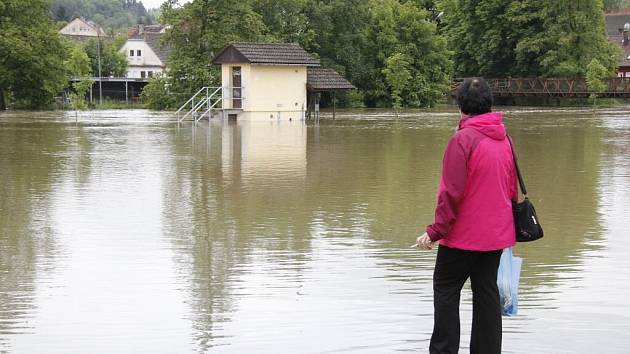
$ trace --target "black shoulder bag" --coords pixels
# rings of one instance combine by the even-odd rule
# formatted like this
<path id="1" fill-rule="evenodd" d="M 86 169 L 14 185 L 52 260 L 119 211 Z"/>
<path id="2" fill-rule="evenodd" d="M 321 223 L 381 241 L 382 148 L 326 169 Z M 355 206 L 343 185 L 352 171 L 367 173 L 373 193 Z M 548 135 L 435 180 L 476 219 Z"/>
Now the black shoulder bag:
<path id="1" fill-rule="evenodd" d="M 541 226 L 534 207 L 528 198 L 526 188 L 521 174 L 512 142 L 509 136 L 507 138 L 510 144 L 520 188 L 525 199 L 520 203 L 512 201 L 512 205 L 516 231 L 516 242 L 528 242 L 537 240 L 543 237 L 543 230 Z"/>

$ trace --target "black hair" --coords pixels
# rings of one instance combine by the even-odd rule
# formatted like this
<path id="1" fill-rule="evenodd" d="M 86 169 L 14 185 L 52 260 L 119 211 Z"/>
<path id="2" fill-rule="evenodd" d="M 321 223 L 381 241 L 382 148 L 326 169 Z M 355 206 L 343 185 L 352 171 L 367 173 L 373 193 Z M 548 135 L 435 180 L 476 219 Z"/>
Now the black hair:
<path id="1" fill-rule="evenodd" d="M 462 113 L 469 115 L 477 115 L 491 112 L 493 101 L 492 94 L 490 88 L 484 79 L 480 77 L 466 78 L 459 86 L 456 93 L 456 101 Z"/>

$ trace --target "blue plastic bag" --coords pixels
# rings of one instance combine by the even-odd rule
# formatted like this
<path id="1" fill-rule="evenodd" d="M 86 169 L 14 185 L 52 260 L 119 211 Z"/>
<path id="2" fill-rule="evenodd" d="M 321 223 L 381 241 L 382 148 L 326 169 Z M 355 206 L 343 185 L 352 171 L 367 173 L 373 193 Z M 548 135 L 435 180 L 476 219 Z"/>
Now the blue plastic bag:
<path id="1" fill-rule="evenodd" d="M 517 314 L 518 308 L 518 287 L 522 262 L 522 258 L 513 256 L 511 247 L 503 250 L 500 260 L 500 264 L 498 269 L 497 282 L 500 297 L 501 311 L 503 316 L 513 316 Z"/>

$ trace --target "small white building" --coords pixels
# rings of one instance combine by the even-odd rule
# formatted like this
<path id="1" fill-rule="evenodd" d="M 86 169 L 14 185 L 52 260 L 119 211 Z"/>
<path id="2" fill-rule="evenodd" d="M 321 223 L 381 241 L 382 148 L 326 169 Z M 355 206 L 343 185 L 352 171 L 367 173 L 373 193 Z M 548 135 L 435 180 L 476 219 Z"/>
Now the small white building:
<path id="1" fill-rule="evenodd" d="M 119 51 L 125 55 L 128 61 L 127 78 L 149 78 L 164 72 L 169 51 L 167 47 L 163 46 L 160 41 L 165 28 L 153 26 L 156 30 L 148 31 L 139 25 L 139 30 L 132 33 Z"/>
<path id="2" fill-rule="evenodd" d="M 103 29 L 97 24 L 91 21 L 86 21 L 85 19 L 76 17 L 71 21 L 58 32 L 64 35 L 68 36 L 89 37 L 105 37 L 107 36 Z"/>
<path id="3" fill-rule="evenodd" d="M 305 114 L 309 107 L 307 100 L 308 92 L 313 92 L 308 78 L 315 77 L 311 74 L 316 70 L 320 72 L 317 91 L 353 89 L 352 85 L 333 70 L 329 69 L 321 70 L 319 61 L 313 57 L 297 44 L 283 43 L 232 43 L 223 48 L 214 58 L 213 63 L 222 66 L 222 78 L 223 96 L 222 109 L 234 117 L 241 114 L 248 119 L 293 118 L 304 118 Z M 336 82 L 336 87 L 327 87 L 325 82 Z M 322 80 L 322 74 L 328 75 L 326 79 Z"/>

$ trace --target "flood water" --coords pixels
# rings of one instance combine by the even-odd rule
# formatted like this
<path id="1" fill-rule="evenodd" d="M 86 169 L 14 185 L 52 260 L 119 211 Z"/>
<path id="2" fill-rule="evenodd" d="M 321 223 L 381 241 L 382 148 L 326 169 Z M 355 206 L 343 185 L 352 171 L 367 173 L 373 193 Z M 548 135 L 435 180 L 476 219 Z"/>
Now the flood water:
<path id="1" fill-rule="evenodd" d="M 335 121 L 326 118 L 318 125 L 296 121 L 250 123 L 206 122 L 177 126 L 170 114 L 145 111 L 109 111 L 74 113 L 0 112 L 0 353 L 363 353 L 428 352 L 433 316 L 431 279 L 435 252 L 408 249 L 432 218 L 443 149 L 459 118 L 453 109 L 433 112 L 406 112 L 397 118 L 390 112 L 341 112 Z M 630 107 L 599 110 L 513 108 L 506 111 L 506 124 L 516 143 L 527 185 L 546 232 L 544 240 L 516 246 L 515 253 L 524 258 L 518 316 L 504 319 L 504 353 L 629 353 L 630 334 Z M 468 352 L 471 314 L 471 293 L 467 286 L 462 295 L 462 352 Z"/>

